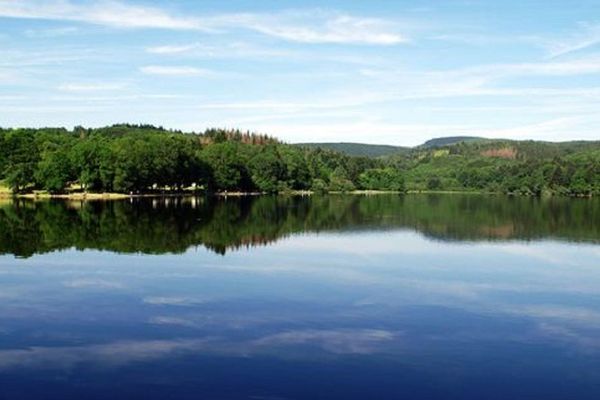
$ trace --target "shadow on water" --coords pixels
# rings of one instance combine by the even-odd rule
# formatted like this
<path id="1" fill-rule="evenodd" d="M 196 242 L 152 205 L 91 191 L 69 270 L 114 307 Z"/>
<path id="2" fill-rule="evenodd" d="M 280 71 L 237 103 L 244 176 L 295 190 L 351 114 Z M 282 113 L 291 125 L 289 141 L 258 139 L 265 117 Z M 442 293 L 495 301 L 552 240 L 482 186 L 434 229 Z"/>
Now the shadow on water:
<path id="1" fill-rule="evenodd" d="M 538 198 L 439 194 L 435 195 L 386 195 L 360 196 L 356 195 L 247 197 L 223 199 L 211 198 L 163 198 L 114 201 L 47 201 L 39 202 L 18 200 L 0 205 L 0 254 L 11 254 L 22 257 L 68 248 L 105 250 L 122 253 L 140 253 L 149 254 L 180 253 L 191 247 L 200 245 L 220 254 L 239 247 L 265 245 L 295 233 L 410 229 L 417 231 L 429 238 L 446 241 L 478 241 L 554 239 L 563 241 L 600 242 L 600 203 L 599 199 Z"/>

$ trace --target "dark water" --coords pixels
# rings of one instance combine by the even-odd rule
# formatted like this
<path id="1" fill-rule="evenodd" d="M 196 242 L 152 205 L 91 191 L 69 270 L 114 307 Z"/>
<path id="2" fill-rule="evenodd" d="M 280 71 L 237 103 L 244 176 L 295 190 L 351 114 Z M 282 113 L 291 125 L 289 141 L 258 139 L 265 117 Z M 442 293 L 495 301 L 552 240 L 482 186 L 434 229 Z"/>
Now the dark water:
<path id="1" fill-rule="evenodd" d="M 134 398 L 155 399 L 600 399 L 600 204 L 599 200 L 541 199 L 444 195 L 383 196 L 269 197 L 221 200 L 177 199 L 112 202 L 0 202 L 0 399 Z"/>

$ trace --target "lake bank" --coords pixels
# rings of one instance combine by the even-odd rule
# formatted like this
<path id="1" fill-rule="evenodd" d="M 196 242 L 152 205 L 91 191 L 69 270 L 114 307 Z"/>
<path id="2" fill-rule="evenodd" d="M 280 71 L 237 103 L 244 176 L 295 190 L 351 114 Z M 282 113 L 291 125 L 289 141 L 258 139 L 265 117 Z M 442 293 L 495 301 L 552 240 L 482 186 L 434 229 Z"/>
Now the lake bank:
<path id="1" fill-rule="evenodd" d="M 321 192 L 309 190 L 294 190 L 277 193 L 234 191 L 212 192 L 191 191 L 183 192 L 153 193 L 135 193 L 129 194 L 112 192 L 100 193 L 95 193 L 91 192 L 85 193 L 79 192 L 73 193 L 53 194 L 45 192 L 23 193 L 15 194 L 7 189 L 5 190 L 0 190 L 0 199 L 8 199 L 15 198 L 20 199 L 43 200 L 53 199 L 76 200 L 84 201 L 89 200 L 118 200 L 138 198 L 158 198 L 181 197 L 191 197 L 212 196 L 224 198 L 231 197 L 240 197 L 274 195 L 279 196 L 311 196 L 316 194 L 345 195 L 374 195 L 397 194 L 427 194 L 472 195 L 501 195 L 521 197 L 553 197 L 588 198 L 594 196 L 571 196 L 549 193 L 545 193 L 540 196 L 529 195 L 517 193 L 507 193 L 464 190 L 410 190 L 404 191 L 370 190 L 337 191 Z"/>
<path id="2" fill-rule="evenodd" d="M 481 195 L 490 194 L 500 194 L 498 193 L 493 193 L 466 191 L 433 191 L 411 190 L 403 192 L 401 191 L 370 190 L 338 191 L 331 191 L 322 193 L 310 190 L 294 190 L 273 194 L 262 192 L 245 192 L 241 191 L 221 192 L 187 192 L 165 193 L 140 193 L 130 194 L 109 192 L 105 193 L 66 193 L 62 194 L 40 193 L 25 193 L 15 194 L 9 191 L 4 191 L 0 192 L 0 198 L 5 199 L 15 198 L 22 199 L 40 200 L 53 199 L 78 200 L 119 200 L 133 198 L 191 197 L 207 196 L 224 197 L 239 197 L 271 195 L 284 196 L 311 196 L 317 194 L 346 195 L 374 195 L 397 194 L 477 194 Z"/>

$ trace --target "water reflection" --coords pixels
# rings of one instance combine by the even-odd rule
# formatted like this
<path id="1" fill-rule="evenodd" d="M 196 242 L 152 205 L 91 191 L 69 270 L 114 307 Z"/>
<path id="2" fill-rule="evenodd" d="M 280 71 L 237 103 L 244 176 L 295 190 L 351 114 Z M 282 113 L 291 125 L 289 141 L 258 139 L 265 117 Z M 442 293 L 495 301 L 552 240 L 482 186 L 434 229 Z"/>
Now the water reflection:
<path id="1" fill-rule="evenodd" d="M 22 238 L 25 232 L 36 234 L 35 247 L 20 243 L 25 259 L 13 257 L 15 245 L 3 244 L 6 254 L 0 257 L 0 398 L 84 398 L 339 399 L 391 398 L 430 399 L 596 399 L 600 394 L 600 253 L 597 220 L 589 219 L 597 209 L 596 202 L 576 201 L 557 207 L 555 202 L 475 196 L 335 197 L 323 198 L 279 198 L 210 202 L 206 199 L 172 200 L 168 207 L 159 201 L 78 204 L 50 203 L 14 204 L 3 209 L 3 222 L 12 218 L 14 223 L 3 238 Z M 270 245 L 235 249 L 254 238 L 273 240 Z M 48 227 L 59 220 L 78 233 Z M 512 224 L 510 235 L 490 228 Z M 214 249 L 227 250 L 224 257 Z"/>
<path id="2" fill-rule="evenodd" d="M 600 237 L 600 202 L 596 199 L 576 199 L 554 198 L 546 199 L 467 195 L 379 195 L 371 196 L 257 197 L 220 200 L 212 198 L 179 198 L 147 199 L 107 202 L 43 202 L 17 201 L 0 205 L 0 253 L 25 257 L 54 250 L 74 247 L 80 249 L 99 249 L 125 253 L 139 252 L 148 254 L 179 253 L 193 246 L 202 245 L 220 254 L 242 246 L 266 245 L 290 234 L 304 232 L 412 229 L 436 239 L 465 241 L 555 238 L 563 240 L 597 242 Z"/>

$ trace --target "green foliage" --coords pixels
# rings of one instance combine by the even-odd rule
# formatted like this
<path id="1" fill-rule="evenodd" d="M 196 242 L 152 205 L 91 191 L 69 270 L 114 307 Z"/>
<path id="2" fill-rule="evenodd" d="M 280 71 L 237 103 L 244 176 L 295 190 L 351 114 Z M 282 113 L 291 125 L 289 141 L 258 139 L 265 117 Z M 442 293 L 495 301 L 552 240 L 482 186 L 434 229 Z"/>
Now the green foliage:
<path id="1" fill-rule="evenodd" d="M 549 143 L 545 142 L 474 139 L 466 142 L 462 141 L 451 145 L 427 149 L 418 147 L 408 154 L 388 158 L 386 162 L 403 171 L 407 190 L 436 190 L 492 192 L 528 195 L 556 194 L 574 196 L 591 196 L 600 194 L 600 142 L 581 142 Z"/>
<path id="2" fill-rule="evenodd" d="M 402 191 L 405 189 L 404 184 L 404 178 L 397 169 L 387 167 L 389 168 L 377 169 L 369 169 L 359 175 L 360 186 L 365 189 L 372 190 L 376 190 L 378 189 L 383 190 Z"/>
<path id="3" fill-rule="evenodd" d="M 406 152 L 410 149 L 406 147 L 387 145 L 381 145 L 357 143 L 339 142 L 341 143 L 298 143 L 297 146 L 308 148 L 318 148 L 342 153 L 350 156 L 363 157 L 379 157 Z"/>
<path id="4" fill-rule="evenodd" d="M 207 146 L 201 154 L 203 160 L 212 167 L 212 186 L 218 190 L 233 190 L 246 188 L 247 184 L 246 173 L 244 166 L 244 160 L 240 159 L 239 144 L 231 142 L 220 142 Z"/>
<path id="5" fill-rule="evenodd" d="M 63 192 L 69 183 L 69 180 L 72 175 L 71 172 L 71 166 L 69 158 L 69 153 L 67 148 L 56 148 L 52 149 L 48 149 L 41 154 L 41 160 L 39 161 L 36 169 L 34 175 L 36 183 L 44 189 L 52 193 L 58 193 Z"/>
<path id="6" fill-rule="evenodd" d="M 343 166 L 339 166 L 330 174 L 329 183 L 329 191 L 339 191 L 344 192 L 351 191 L 355 189 L 354 183 L 348 178 L 348 173 Z"/>
<path id="7" fill-rule="evenodd" d="M 564 143 L 456 138 L 437 139 L 428 147 L 423 146 L 385 157 L 356 157 L 319 147 L 288 145 L 269 137 L 236 130 L 210 129 L 200 134 L 188 134 L 149 125 L 120 124 L 96 129 L 77 127 L 71 131 L 60 128 L 22 129 L 0 129 L 0 177 L 15 192 L 43 189 L 53 193 L 65 192 L 79 186 L 84 191 L 133 193 L 159 191 L 178 191 L 191 187 L 212 191 L 256 191 L 270 193 L 292 190 L 349 191 L 354 189 L 385 190 L 440 190 L 496 192 L 529 195 L 556 194 L 575 196 L 591 196 L 600 194 L 600 142 L 570 142 Z"/>
<path id="8" fill-rule="evenodd" d="M 37 151 L 34 132 L 30 130 L 11 130 L 3 134 L 2 148 L 4 169 L 3 174 L 5 181 L 14 192 L 20 192 L 27 186 L 34 182 L 34 176 L 39 157 L 39 152 Z"/>
<path id="9" fill-rule="evenodd" d="M 326 190 L 348 191 L 358 186 L 358 177 L 367 168 L 382 168 L 384 162 L 364 157 L 351 157 L 337 152 L 303 148 L 284 144 L 270 137 L 236 130 L 210 129 L 201 134 L 186 134 L 148 125 L 121 124 L 92 130 L 77 126 L 72 131 L 50 128 L 36 129 L 0 130 L 0 179 L 5 179 L 14 191 L 44 189 L 52 193 L 60 193 L 79 186 L 83 191 L 132 193 L 159 191 L 177 191 L 190 186 L 212 191 L 256 191 L 268 193 L 310 189 L 315 181 Z"/>
<path id="10" fill-rule="evenodd" d="M 438 190 L 442 188 L 442 184 L 441 180 L 437 177 L 432 177 L 428 179 L 427 184 L 427 189 L 432 190 Z"/>
<path id="11" fill-rule="evenodd" d="M 311 190 L 318 193 L 323 193 L 327 192 L 327 184 L 323 179 L 317 178 L 313 180 L 311 186 Z"/>
<path id="12" fill-rule="evenodd" d="M 478 140 L 485 140 L 479 137 L 467 136 L 452 136 L 448 137 L 444 137 L 431 139 L 422 144 L 420 147 L 427 148 L 433 148 L 447 146 L 463 142 L 466 142 Z"/>
<path id="13" fill-rule="evenodd" d="M 249 163 L 249 167 L 252 181 L 258 190 L 263 192 L 272 193 L 278 192 L 280 187 L 279 182 L 284 182 L 286 179 L 286 166 L 274 145 L 267 145 L 254 154 Z"/>

